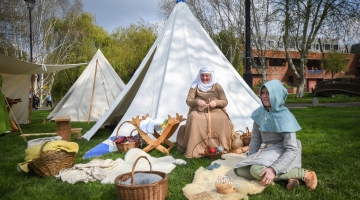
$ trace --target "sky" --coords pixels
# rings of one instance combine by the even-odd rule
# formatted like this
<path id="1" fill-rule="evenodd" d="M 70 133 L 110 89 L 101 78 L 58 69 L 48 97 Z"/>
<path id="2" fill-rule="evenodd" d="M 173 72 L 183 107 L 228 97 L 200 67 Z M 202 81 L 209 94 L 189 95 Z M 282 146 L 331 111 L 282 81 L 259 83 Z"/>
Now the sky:
<path id="1" fill-rule="evenodd" d="M 82 0 L 83 6 L 83 11 L 91 13 L 96 17 L 96 24 L 101 27 L 102 27 L 110 33 L 116 28 L 122 26 L 126 26 L 132 23 L 136 23 L 141 20 L 139 19 L 143 19 L 147 22 L 156 22 L 158 19 L 157 13 L 158 13 L 158 0 Z"/>

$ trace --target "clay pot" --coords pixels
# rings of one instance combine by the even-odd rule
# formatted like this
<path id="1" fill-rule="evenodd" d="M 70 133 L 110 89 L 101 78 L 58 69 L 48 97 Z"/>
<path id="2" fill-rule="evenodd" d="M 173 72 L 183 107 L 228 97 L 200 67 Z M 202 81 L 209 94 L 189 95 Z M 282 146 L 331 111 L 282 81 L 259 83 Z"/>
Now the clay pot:
<path id="1" fill-rule="evenodd" d="M 241 135 L 237 133 L 233 135 L 232 149 L 237 149 L 244 146 L 242 139 L 240 137 Z"/>

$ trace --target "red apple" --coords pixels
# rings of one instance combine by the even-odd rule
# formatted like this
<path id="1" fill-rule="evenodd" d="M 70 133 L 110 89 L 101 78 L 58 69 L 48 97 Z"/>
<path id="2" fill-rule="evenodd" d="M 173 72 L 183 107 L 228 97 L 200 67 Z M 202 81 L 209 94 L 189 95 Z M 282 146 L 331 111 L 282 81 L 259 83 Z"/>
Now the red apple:
<path id="1" fill-rule="evenodd" d="M 213 154 L 217 152 L 216 148 L 212 147 L 209 149 L 209 152 Z"/>

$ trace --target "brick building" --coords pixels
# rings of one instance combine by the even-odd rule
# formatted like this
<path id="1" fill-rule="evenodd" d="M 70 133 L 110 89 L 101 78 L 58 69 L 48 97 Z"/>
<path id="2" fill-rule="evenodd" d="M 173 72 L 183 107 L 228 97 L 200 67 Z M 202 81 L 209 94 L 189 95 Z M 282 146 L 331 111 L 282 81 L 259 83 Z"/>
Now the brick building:
<path id="1" fill-rule="evenodd" d="M 326 74 L 322 67 L 322 60 L 325 55 L 326 57 L 326 51 L 333 50 L 339 51 L 347 54 L 348 65 L 347 66 L 348 71 L 343 71 L 335 75 L 334 78 L 343 77 L 360 77 L 360 44 L 351 46 L 351 53 L 345 53 L 349 51 L 345 47 L 339 48 L 340 45 L 324 41 L 324 44 L 314 43 L 308 53 L 308 61 L 307 63 L 305 92 L 311 92 L 317 83 L 331 78 L 331 74 Z M 279 41 L 276 49 L 273 45 L 277 43 L 271 40 L 266 42 L 267 47 L 272 50 L 266 50 L 266 66 L 268 66 L 266 73 L 266 80 L 278 79 L 278 80 L 291 86 L 296 86 L 297 81 L 292 70 L 288 66 L 288 64 L 285 53 Z M 298 51 L 295 51 L 295 45 L 290 50 L 291 57 L 295 66 L 299 66 L 300 62 L 300 55 Z M 253 86 L 262 84 L 262 76 L 258 73 L 256 69 L 252 67 L 251 70 L 253 74 Z M 253 50 L 254 57 L 256 57 L 256 51 Z"/>

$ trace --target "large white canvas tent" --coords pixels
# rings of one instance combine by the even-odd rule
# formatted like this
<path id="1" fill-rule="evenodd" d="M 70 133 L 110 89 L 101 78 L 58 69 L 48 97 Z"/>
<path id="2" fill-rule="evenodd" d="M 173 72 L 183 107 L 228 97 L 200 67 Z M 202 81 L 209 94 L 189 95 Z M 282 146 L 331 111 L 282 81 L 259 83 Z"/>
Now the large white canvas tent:
<path id="1" fill-rule="evenodd" d="M 70 89 L 58 104 L 48 116 L 48 119 L 54 120 L 59 116 L 70 116 L 71 121 L 97 121 L 115 101 L 125 86 L 124 82 L 120 78 L 100 50 L 99 48 L 96 53 L 88 65 Z"/>
<path id="2" fill-rule="evenodd" d="M 260 100 L 229 62 L 199 23 L 188 7 L 185 2 L 179 2 L 175 7 L 168 19 L 162 32 L 153 45 L 135 73 L 113 105 L 83 137 L 88 140 L 95 134 L 98 129 L 107 124 L 116 116 L 123 115 L 122 119 L 114 130 L 111 136 L 115 136 L 119 125 L 124 121 L 130 120 L 138 115 L 142 116 L 148 113 L 150 118 L 157 119 L 166 119 L 168 115 L 174 116 L 178 113 L 186 117 L 189 108 L 185 102 L 191 85 L 197 75 L 200 68 L 205 65 L 211 65 L 214 69 L 218 81 L 222 86 L 228 99 L 228 105 L 226 109 L 232 121 L 235 125 L 236 130 L 246 130 L 246 126 L 251 129 L 253 123 L 250 117 L 252 111 L 261 105 Z M 129 135 L 134 128 L 132 125 L 125 123 L 118 132 L 118 135 Z M 176 133 L 170 138 L 171 142 L 176 140 Z"/>
<path id="3" fill-rule="evenodd" d="M 0 54 L 0 73 L 3 78 L 2 90 L 5 96 L 14 99 L 21 99 L 21 102 L 13 105 L 11 109 L 14 116 L 10 113 L 10 118 L 20 124 L 28 123 L 29 119 L 28 117 L 29 109 L 29 94 L 31 83 L 31 75 L 34 74 L 48 73 L 75 67 L 86 64 L 88 63 L 70 64 L 61 65 L 47 64 L 37 64 L 26 62 L 7 56 L 3 54 Z"/>

